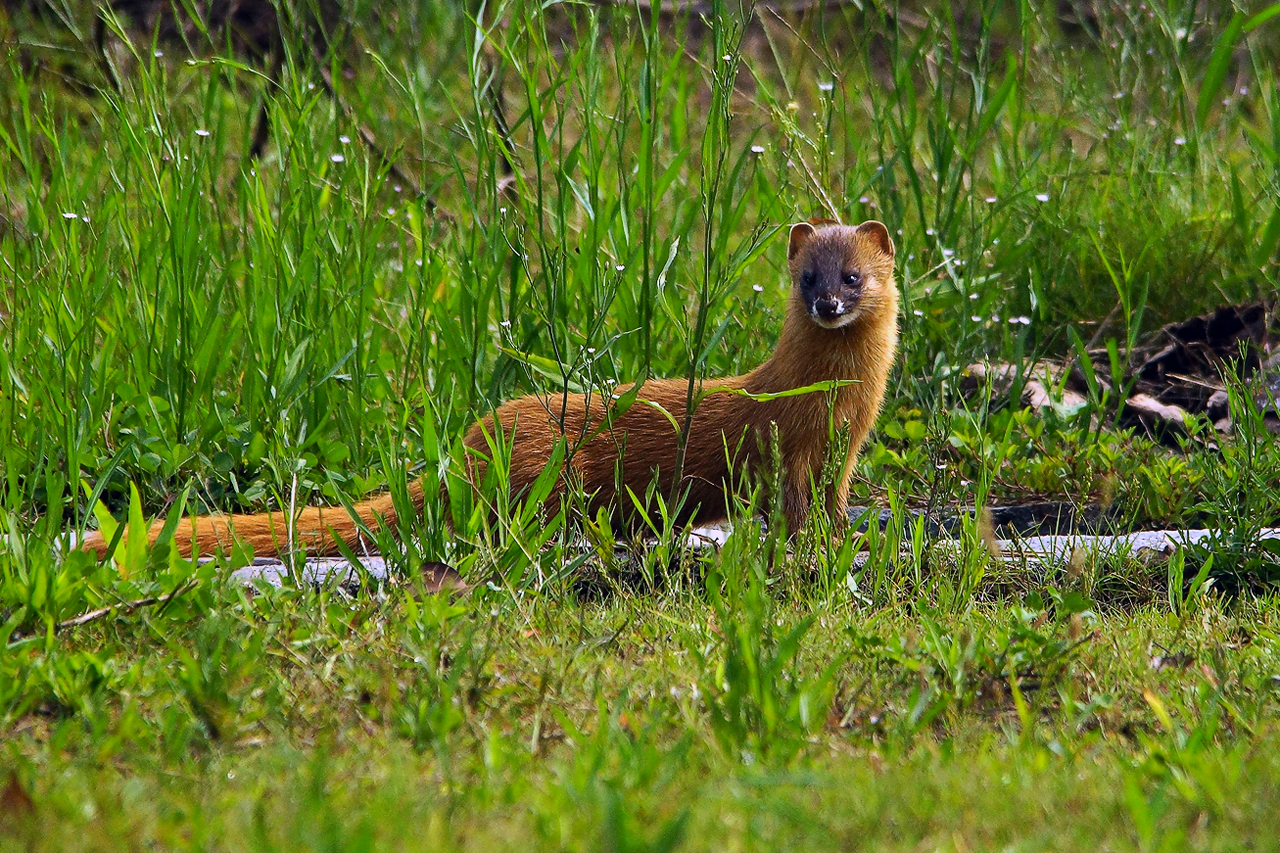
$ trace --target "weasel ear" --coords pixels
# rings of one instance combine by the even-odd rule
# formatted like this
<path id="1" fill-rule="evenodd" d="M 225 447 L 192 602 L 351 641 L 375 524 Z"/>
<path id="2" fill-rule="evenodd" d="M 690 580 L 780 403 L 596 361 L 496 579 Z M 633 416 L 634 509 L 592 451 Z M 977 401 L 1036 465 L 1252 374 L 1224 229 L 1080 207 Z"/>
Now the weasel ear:
<path id="1" fill-rule="evenodd" d="M 816 233 L 815 227 L 811 224 L 807 222 L 802 222 L 796 224 L 791 227 L 789 237 L 788 260 L 794 259 L 804 246 Z"/>
<path id="2" fill-rule="evenodd" d="M 885 225 L 879 221 L 869 220 L 858 226 L 856 230 L 858 234 L 871 238 L 883 254 L 892 259 L 895 254 L 894 244 Z"/>

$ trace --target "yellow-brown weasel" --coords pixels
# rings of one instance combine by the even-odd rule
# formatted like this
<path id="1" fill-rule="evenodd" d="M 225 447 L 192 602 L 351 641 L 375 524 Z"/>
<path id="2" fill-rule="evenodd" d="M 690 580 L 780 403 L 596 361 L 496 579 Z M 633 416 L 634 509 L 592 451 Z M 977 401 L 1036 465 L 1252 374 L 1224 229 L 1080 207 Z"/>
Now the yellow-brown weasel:
<path id="1" fill-rule="evenodd" d="M 726 484 L 759 466 L 767 457 L 771 424 L 777 424 L 783 471 L 782 511 L 792 532 L 807 519 L 813 482 L 818 482 L 829 439 L 829 414 L 838 429 L 847 423 L 850 446 L 842 469 L 828 496 L 830 514 L 843 521 L 853 463 L 879 412 L 897 344 L 898 293 L 894 277 L 894 244 L 884 224 L 871 220 L 853 228 L 824 219 L 792 226 L 787 255 L 792 284 L 785 322 L 773 357 L 747 375 L 706 381 L 688 431 L 681 486 L 688 491 L 683 519 L 704 524 L 727 516 Z M 604 506 L 626 516 L 631 502 L 619 485 L 643 496 L 656 477 L 663 496 L 671 496 L 679 442 L 671 417 L 683 426 L 688 390 L 686 378 L 645 381 L 634 404 L 612 416 L 612 423 L 602 428 L 609 406 L 596 395 L 526 396 L 502 405 L 470 429 L 463 442 L 481 458 L 498 423 L 510 445 L 510 490 L 517 495 L 532 485 L 563 438 L 571 445 L 569 480 L 584 489 L 591 513 Z M 228 551 L 233 538 L 250 545 L 258 556 L 274 555 L 291 546 L 315 554 L 337 554 L 336 539 L 355 546 L 361 530 L 345 508 L 304 508 L 293 521 L 294 535 L 289 537 L 290 519 L 286 513 L 200 516 L 180 521 L 173 538 L 180 553 Z M 362 524 L 372 530 L 396 523 L 396 512 L 389 494 L 353 506 Z M 854 380 L 830 394 L 814 392 L 764 401 L 716 389 L 739 389 L 757 395 L 772 394 L 834 380 Z M 409 494 L 416 511 L 436 486 L 424 477 L 411 484 Z M 82 546 L 104 556 L 109 544 L 98 533 L 89 533 Z M 473 483 L 483 474 L 483 463 L 467 464 Z M 555 502 L 567 486 L 562 476 L 551 494 Z M 149 531 L 153 542 L 164 525 L 157 521 Z"/>

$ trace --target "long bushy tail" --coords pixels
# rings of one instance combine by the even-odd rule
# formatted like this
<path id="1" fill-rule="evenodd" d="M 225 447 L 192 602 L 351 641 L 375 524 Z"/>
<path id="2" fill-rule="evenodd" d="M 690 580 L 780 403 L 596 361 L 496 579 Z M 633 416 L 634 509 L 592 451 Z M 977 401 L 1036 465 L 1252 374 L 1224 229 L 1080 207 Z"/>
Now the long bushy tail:
<path id="1" fill-rule="evenodd" d="M 361 525 L 370 531 L 377 531 L 385 527 L 396 530 L 397 515 L 391 495 L 386 494 L 351 507 L 361 524 L 343 507 L 309 507 L 302 510 L 290 525 L 290 515 L 280 512 L 245 515 L 214 515 L 185 518 L 178 522 L 173 538 L 178 553 L 189 558 L 194 551 L 202 555 L 211 555 L 218 551 L 229 553 L 234 542 L 252 546 L 255 556 L 276 556 L 291 549 L 302 550 L 314 555 L 339 555 L 338 541 L 360 553 Z M 86 535 L 81 548 L 96 552 L 100 559 L 105 557 L 109 544 L 99 532 L 95 531 Z M 421 511 L 424 499 L 424 484 L 419 480 L 409 484 L 409 498 L 416 512 Z M 158 520 L 149 529 L 148 540 L 154 543 L 164 527 L 164 520 Z"/>

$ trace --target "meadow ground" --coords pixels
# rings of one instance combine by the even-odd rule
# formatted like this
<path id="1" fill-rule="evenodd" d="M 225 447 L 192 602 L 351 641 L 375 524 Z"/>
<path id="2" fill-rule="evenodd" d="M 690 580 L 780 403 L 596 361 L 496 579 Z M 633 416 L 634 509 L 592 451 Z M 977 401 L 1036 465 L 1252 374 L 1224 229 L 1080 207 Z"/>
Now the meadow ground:
<path id="1" fill-rule="evenodd" d="M 1256 389 L 1226 373 L 1235 430 L 1226 438 L 1199 423 L 1176 448 L 1112 426 L 1132 386 L 1088 375 L 1087 400 L 1033 411 L 1018 406 L 1018 389 L 962 394 L 966 364 L 1102 353 L 1119 378 L 1134 347 L 1162 325 L 1227 303 L 1276 302 L 1280 215 L 1280 5 L 1246 9 L 1190 4 L 762 4 L 751 13 L 718 1 L 655 13 L 648 4 L 307 4 L 245 8 L 233 26 L 39 1 L 0 8 L 0 747 L 0 849 L 1195 849 L 1272 849 L 1280 776 L 1280 611 L 1276 555 L 1257 534 L 1280 519 L 1280 451 Z M 879 427 L 856 470 L 854 503 L 891 509 L 887 528 L 845 537 L 820 516 L 789 548 L 750 520 L 762 490 L 739 506 L 737 531 L 716 554 L 686 554 L 671 524 L 621 558 L 605 518 L 581 519 L 575 498 L 551 518 L 492 487 L 497 519 L 462 491 L 379 543 L 394 569 L 388 584 L 246 588 L 227 580 L 244 552 L 199 565 L 127 537 L 106 566 L 67 547 L 67 534 L 129 518 L 347 503 L 390 488 L 403 507 L 411 478 L 456 472 L 460 435 L 476 416 L 511 396 L 661 376 L 708 377 L 747 370 L 767 356 L 784 312 L 784 226 L 813 215 L 890 225 L 903 293 L 902 351 Z M 944 542 L 910 510 L 1040 500 L 1104 507 L 1121 527 L 1208 525 L 1224 534 L 1162 562 L 1078 555 L 1061 567 L 1009 566 L 971 517 Z M 453 565 L 471 589 L 431 595 L 421 570 L 431 560 Z"/>

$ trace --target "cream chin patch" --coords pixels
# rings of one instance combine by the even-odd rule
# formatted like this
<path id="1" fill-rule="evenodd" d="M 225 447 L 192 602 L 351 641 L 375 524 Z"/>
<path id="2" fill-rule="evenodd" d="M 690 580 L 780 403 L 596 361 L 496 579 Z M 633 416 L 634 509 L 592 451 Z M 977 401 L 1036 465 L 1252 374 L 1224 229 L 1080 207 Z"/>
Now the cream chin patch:
<path id="1" fill-rule="evenodd" d="M 811 320 L 817 325 L 826 329 L 837 329 L 848 325 L 854 322 L 860 314 L 860 310 L 856 306 L 847 313 L 840 314 L 833 318 L 829 319 L 824 318 L 811 311 L 807 312 Z"/>

